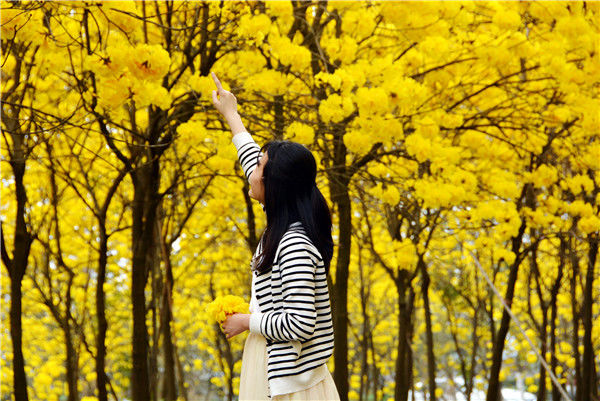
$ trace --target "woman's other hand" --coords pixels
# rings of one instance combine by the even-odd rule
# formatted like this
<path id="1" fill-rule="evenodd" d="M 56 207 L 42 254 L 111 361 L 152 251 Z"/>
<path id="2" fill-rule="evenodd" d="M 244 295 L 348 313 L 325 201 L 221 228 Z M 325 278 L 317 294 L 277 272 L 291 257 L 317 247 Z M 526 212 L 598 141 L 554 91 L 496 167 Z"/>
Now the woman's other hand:
<path id="1" fill-rule="evenodd" d="M 249 322 L 250 314 L 234 313 L 236 314 L 228 314 L 226 319 L 222 324 L 223 330 L 226 335 L 227 339 L 228 339 L 249 329 Z"/>
<path id="2" fill-rule="evenodd" d="M 217 89 L 212 91 L 212 95 L 213 103 L 217 110 L 227 119 L 231 116 L 237 113 L 237 99 L 230 91 L 224 90 L 219 80 L 214 72 L 211 72 L 212 77 L 216 85 Z M 218 94 L 219 100 L 217 97 Z"/>

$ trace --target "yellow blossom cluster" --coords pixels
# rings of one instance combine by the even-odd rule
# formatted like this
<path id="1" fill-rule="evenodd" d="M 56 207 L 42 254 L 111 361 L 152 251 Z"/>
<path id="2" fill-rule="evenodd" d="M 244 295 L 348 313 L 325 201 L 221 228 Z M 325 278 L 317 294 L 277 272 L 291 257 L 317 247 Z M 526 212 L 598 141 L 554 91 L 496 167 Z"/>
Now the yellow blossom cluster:
<path id="1" fill-rule="evenodd" d="M 233 295 L 227 295 L 223 296 L 218 296 L 211 302 L 207 304 L 205 309 L 211 319 L 220 324 L 226 320 L 227 315 L 237 313 L 249 313 L 249 304 L 241 297 Z"/>
<path id="2" fill-rule="evenodd" d="M 286 128 L 286 135 L 296 141 L 303 144 L 311 144 L 314 140 L 314 136 L 315 132 L 313 127 L 306 124 L 294 121 Z"/>
<path id="3" fill-rule="evenodd" d="M 278 60 L 284 66 L 291 66 L 293 71 L 302 71 L 310 66 L 311 58 L 311 53 L 307 48 L 293 43 L 290 39 L 285 36 L 270 36 L 269 40 L 271 55 Z"/>
<path id="4" fill-rule="evenodd" d="M 319 114 L 324 122 L 339 122 L 356 110 L 351 98 L 345 96 L 343 97 L 335 93 L 319 103 Z"/>
<path id="5" fill-rule="evenodd" d="M 162 77 L 168 73 L 171 60 L 168 52 L 160 45 L 139 44 L 132 49 L 124 42 L 117 41 L 107 48 L 106 56 L 94 55 L 89 56 L 84 62 L 87 68 L 94 71 L 98 78 L 98 102 L 101 107 L 108 109 L 116 109 L 129 99 L 133 100 L 138 108 L 145 107 L 152 104 L 165 109 L 169 108 L 172 100 L 169 92 L 161 83 Z"/>
<path id="6" fill-rule="evenodd" d="M 259 44 L 259 45 L 263 43 L 265 38 L 270 30 L 271 26 L 271 19 L 265 14 L 252 15 L 247 14 L 240 17 L 239 26 L 237 32 L 240 37 L 247 39 L 250 43 Z"/>

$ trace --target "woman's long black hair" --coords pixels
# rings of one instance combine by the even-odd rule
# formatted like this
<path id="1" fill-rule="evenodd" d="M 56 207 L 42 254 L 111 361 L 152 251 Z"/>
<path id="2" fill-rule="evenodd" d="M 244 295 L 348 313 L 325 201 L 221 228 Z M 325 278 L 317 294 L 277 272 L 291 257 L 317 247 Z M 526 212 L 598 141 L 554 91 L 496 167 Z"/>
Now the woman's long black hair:
<path id="1" fill-rule="evenodd" d="M 255 269 L 261 273 L 270 270 L 274 260 L 275 254 L 281 239 L 291 223 L 300 221 L 307 235 L 320 254 L 324 263 L 327 275 L 333 254 L 332 223 L 331 213 L 326 200 L 316 185 L 316 161 L 310 150 L 301 144 L 285 140 L 273 140 L 266 143 L 261 147 L 261 151 L 267 150 L 268 158 L 263 170 L 263 181 L 265 192 L 263 208 L 266 212 L 267 222 L 266 228 L 261 238 L 262 252 L 257 256 Z"/>

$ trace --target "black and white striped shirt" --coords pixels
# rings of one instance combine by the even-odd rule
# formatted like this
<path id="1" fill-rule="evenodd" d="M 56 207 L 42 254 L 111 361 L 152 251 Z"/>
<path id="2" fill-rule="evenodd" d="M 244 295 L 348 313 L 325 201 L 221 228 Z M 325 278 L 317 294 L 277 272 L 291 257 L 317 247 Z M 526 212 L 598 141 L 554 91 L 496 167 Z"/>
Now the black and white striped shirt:
<path id="1" fill-rule="evenodd" d="M 334 336 L 329 294 L 324 263 L 320 254 L 307 235 L 300 221 L 290 223 L 278 246 L 272 268 L 264 273 L 253 272 L 253 289 L 258 305 L 258 310 L 252 311 L 250 319 L 250 331 L 266 337 L 268 356 L 268 368 L 267 373 L 271 397 L 309 388 L 325 378 L 328 369 L 326 363 L 333 353 Z M 249 133 L 243 132 L 235 135 L 233 139 L 244 174 L 248 178 L 256 166 L 260 148 Z M 253 261 L 261 250 L 260 245 L 256 250 Z"/>

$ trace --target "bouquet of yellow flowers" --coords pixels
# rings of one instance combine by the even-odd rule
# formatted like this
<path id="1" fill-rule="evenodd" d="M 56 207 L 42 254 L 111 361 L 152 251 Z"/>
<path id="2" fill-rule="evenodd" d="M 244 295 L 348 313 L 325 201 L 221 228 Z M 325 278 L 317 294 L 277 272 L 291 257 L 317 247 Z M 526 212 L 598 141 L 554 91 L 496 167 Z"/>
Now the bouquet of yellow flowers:
<path id="1" fill-rule="evenodd" d="M 242 297 L 231 295 L 227 295 L 223 296 L 218 296 L 206 306 L 206 311 L 213 320 L 219 323 L 221 329 L 223 329 L 222 324 L 226 319 L 228 314 L 241 313 L 249 313 L 249 305 Z"/>

